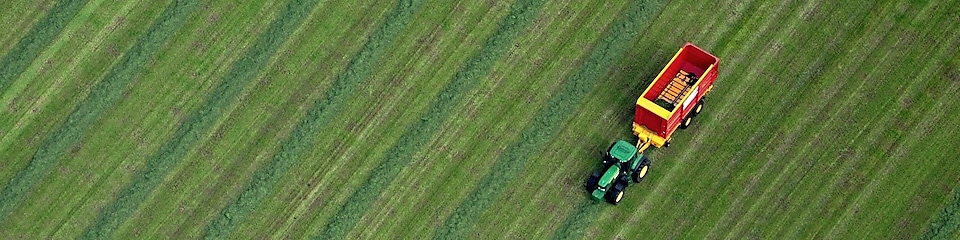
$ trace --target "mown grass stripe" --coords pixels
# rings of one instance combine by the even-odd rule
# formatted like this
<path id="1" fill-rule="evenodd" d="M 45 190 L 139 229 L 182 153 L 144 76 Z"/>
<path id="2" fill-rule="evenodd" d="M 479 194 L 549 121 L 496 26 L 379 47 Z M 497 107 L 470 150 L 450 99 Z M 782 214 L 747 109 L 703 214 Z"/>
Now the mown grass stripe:
<path id="1" fill-rule="evenodd" d="M 51 44 L 62 31 L 67 24 L 82 8 L 89 0 L 66 0 L 64 1 L 59 1 L 48 11 L 51 11 L 32 27 L 25 37 L 20 40 L 9 53 L 0 60 L 0 93 L 4 92 L 11 81 L 15 79 L 26 70 L 27 67 L 39 56 L 41 51 Z M 0 207 L 0 220 L 2 220 L 3 212 Z"/>
<path id="2" fill-rule="evenodd" d="M 275 153 L 271 161 L 254 173 L 252 180 L 236 200 L 223 209 L 219 216 L 207 226 L 204 239 L 217 239 L 227 237 L 246 216 L 250 214 L 273 189 L 290 168 L 298 162 L 306 150 L 312 147 L 321 128 L 327 125 L 334 116 L 342 108 L 346 98 L 352 95 L 357 87 L 375 67 L 387 48 L 411 20 L 413 15 L 423 6 L 423 1 L 402 0 L 397 3 L 397 7 L 369 37 L 366 43 L 352 59 L 345 70 L 338 77 L 331 88 L 324 93 L 323 97 L 316 100 L 313 107 L 309 109 L 306 115 L 282 144 L 279 151 Z"/>
<path id="3" fill-rule="evenodd" d="M 373 169 L 368 180 L 349 197 L 318 238 L 323 239 L 337 239 L 342 238 L 355 226 L 371 203 L 375 201 L 397 176 L 402 168 L 410 161 L 415 151 L 425 145 L 431 137 L 450 116 L 455 106 L 465 97 L 462 93 L 469 91 L 475 86 L 477 81 L 488 73 L 496 61 L 502 57 L 509 49 L 512 42 L 533 20 L 538 14 L 545 1 L 541 0 L 525 0 L 513 4 L 509 13 L 500 24 L 499 28 L 486 42 L 480 52 L 469 60 L 465 65 L 433 100 L 428 108 L 428 112 L 423 115 L 420 120 L 411 125 L 394 146 L 387 152 L 384 160 Z"/>
<path id="4" fill-rule="evenodd" d="M 551 239 L 580 239 L 584 234 L 585 229 L 589 227 L 593 221 L 593 219 L 602 209 L 602 205 L 594 202 L 583 201 L 575 207 L 573 214 L 568 214 L 562 224 L 554 233 Z"/>
<path id="5" fill-rule="evenodd" d="M 595 47 L 580 70 L 569 78 L 555 95 L 553 95 L 544 108 L 534 117 L 536 121 L 524 128 L 517 142 L 507 148 L 504 154 L 499 157 L 493 167 L 480 181 L 475 190 L 457 208 L 442 227 L 438 228 L 435 237 L 439 239 L 464 239 L 478 218 L 521 171 L 529 159 L 543 148 L 557 133 L 557 128 L 576 108 L 583 99 L 593 88 L 597 80 L 605 75 L 614 62 L 627 50 L 642 25 L 659 10 L 662 5 L 660 2 L 636 1 L 631 3 L 617 22 L 613 24 L 607 35 Z"/>
<path id="6" fill-rule="evenodd" d="M 236 61 L 220 83 L 207 98 L 204 104 L 191 113 L 167 142 L 148 158 L 145 167 L 134 176 L 132 182 L 121 189 L 117 198 L 105 206 L 93 224 L 85 230 L 83 238 L 90 239 L 109 238 L 122 222 L 128 218 L 157 186 L 167 174 L 172 169 L 181 161 L 193 145 L 202 137 L 203 133 L 210 129 L 229 107 L 235 102 L 244 86 L 262 70 L 281 45 L 286 42 L 291 34 L 314 8 L 320 0 L 292 0 L 249 49 Z M 187 5 L 193 6 L 197 4 L 192 1 L 178 1 L 174 6 Z"/>
<path id="7" fill-rule="evenodd" d="M 18 203 L 23 200 L 32 188 L 41 180 L 47 176 L 63 154 L 72 146 L 78 142 L 83 132 L 87 130 L 105 111 L 121 98 L 122 93 L 126 86 L 144 67 L 168 38 L 183 25 L 187 16 L 195 9 L 196 4 L 190 1 L 178 1 L 170 4 L 153 24 L 123 57 L 121 61 L 100 81 L 95 85 L 87 98 L 77 106 L 58 130 L 46 138 L 29 163 L 26 168 L 17 173 L 0 193 L 0 223 L 4 220 Z"/>

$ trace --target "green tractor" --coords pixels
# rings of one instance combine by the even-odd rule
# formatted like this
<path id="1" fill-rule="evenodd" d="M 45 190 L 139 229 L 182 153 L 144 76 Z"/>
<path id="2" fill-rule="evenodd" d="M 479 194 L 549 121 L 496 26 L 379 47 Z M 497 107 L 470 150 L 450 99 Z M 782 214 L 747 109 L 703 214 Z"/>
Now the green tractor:
<path id="1" fill-rule="evenodd" d="M 590 176 L 586 182 L 586 190 L 591 193 L 592 197 L 596 200 L 604 199 L 610 203 L 614 204 L 618 204 L 623 197 L 625 190 L 631 181 L 635 183 L 641 182 L 646 175 L 650 165 L 650 160 L 638 151 L 637 147 L 625 141 L 621 140 L 612 144 L 608 150 L 603 153 L 603 166 L 605 170 L 596 172 Z"/>

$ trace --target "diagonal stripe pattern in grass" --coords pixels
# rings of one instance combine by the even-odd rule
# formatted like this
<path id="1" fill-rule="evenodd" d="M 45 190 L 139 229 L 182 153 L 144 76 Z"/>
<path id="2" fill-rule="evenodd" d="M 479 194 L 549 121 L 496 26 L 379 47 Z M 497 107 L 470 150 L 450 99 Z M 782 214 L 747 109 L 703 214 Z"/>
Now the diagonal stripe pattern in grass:
<path id="1" fill-rule="evenodd" d="M 532 21 L 536 17 L 545 1 L 540 0 L 529 0 L 515 3 L 495 34 L 489 38 L 479 53 L 468 61 L 464 67 L 454 75 L 453 79 L 438 95 L 432 102 L 427 113 L 411 126 L 392 148 L 388 150 L 383 163 L 376 166 L 373 170 L 370 178 L 351 195 L 343 206 L 324 230 L 318 237 L 322 239 L 334 239 L 341 238 L 355 226 L 369 205 L 376 200 L 409 161 L 414 152 L 410 151 L 422 147 L 429 139 L 431 135 L 439 129 L 441 125 L 451 114 L 455 105 L 460 102 L 463 93 L 472 89 L 478 79 L 486 75 L 492 67 L 494 63 L 508 51 L 510 44 Z"/>
<path id="2" fill-rule="evenodd" d="M 123 58 L 98 84 L 94 86 L 89 96 L 67 117 L 66 121 L 59 129 L 46 139 L 34 155 L 26 168 L 17 173 L 0 193 L 0 223 L 4 220 L 18 203 L 23 200 L 32 188 L 40 181 L 47 176 L 60 158 L 69 148 L 80 140 L 82 134 L 108 109 L 122 97 L 122 93 L 128 83 L 139 73 L 171 35 L 183 25 L 187 16 L 196 9 L 197 4 L 190 1 L 176 1 L 169 5 L 151 27 L 135 44 Z"/>
<path id="3" fill-rule="evenodd" d="M 661 3 L 651 4 L 646 2 L 636 1 L 627 8 L 621 22 L 615 23 L 607 36 L 603 38 L 590 55 L 581 70 L 572 76 L 550 100 L 542 111 L 535 117 L 536 121 L 526 127 L 522 132 L 518 142 L 508 147 L 504 154 L 500 156 L 488 174 L 481 179 L 477 187 L 447 220 L 443 227 L 437 229 L 436 239 L 457 239 L 465 237 L 481 214 L 522 170 L 526 162 L 556 135 L 556 126 L 560 125 L 567 116 L 575 111 L 578 104 L 592 89 L 597 79 L 602 77 L 615 60 L 623 54 L 637 34 L 638 28 L 657 12 Z"/>
<path id="4" fill-rule="evenodd" d="M 271 191 L 285 174 L 302 156 L 304 150 L 312 146 L 321 128 L 327 125 L 330 120 L 343 106 L 345 99 L 351 95 L 379 60 L 388 46 L 410 21 L 412 17 L 422 5 L 422 1 L 403 0 L 398 2 L 396 9 L 370 37 L 365 45 L 354 57 L 348 66 L 329 90 L 325 93 L 323 98 L 318 99 L 293 131 L 290 137 L 284 141 L 279 150 L 268 163 L 254 174 L 253 179 L 235 201 L 226 207 L 217 218 L 207 226 L 204 238 L 211 239 L 222 238 L 228 236 L 240 221 L 250 214 Z"/>
<path id="5" fill-rule="evenodd" d="M 227 108 L 234 103 L 244 86 L 260 72 L 280 46 L 288 39 L 291 34 L 303 21 L 320 0 L 292 0 L 278 17 L 258 38 L 254 44 L 232 67 L 230 71 L 202 105 L 187 118 L 170 139 L 154 154 L 148 159 L 144 169 L 134 176 L 132 182 L 121 189 L 116 199 L 105 206 L 93 224 L 85 230 L 83 238 L 90 239 L 109 238 L 122 222 L 132 214 L 160 182 L 169 170 L 176 166 L 202 134 L 213 126 Z"/>
<path id="6" fill-rule="evenodd" d="M 59 1 L 55 4 L 47 15 L 32 27 L 28 34 L 18 42 L 10 52 L 0 60 L 0 93 L 6 90 L 7 85 L 21 74 L 30 64 L 35 59 L 40 55 L 41 50 L 50 45 L 53 41 L 62 31 L 67 24 L 80 10 L 89 0 L 68 0 L 66 1 Z"/>

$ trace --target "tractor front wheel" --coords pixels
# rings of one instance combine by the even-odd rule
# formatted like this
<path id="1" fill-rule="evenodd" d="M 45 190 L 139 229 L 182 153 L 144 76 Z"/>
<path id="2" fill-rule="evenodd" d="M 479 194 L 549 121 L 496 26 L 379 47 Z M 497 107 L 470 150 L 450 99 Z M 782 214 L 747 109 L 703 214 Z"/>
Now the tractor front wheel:
<path id="1" fill-rule="evenodd" d="M 598 171 L 593 174 L 587 179 L 585 187 L 588 192 L 591 192 L 597 189 L 598 185 L 598 182 L 601 175 L 602 174 Z"/>
<path id="2" fill-rule="evenodd" d="M 615 183 L 613 187 L 609 189 L 606 195 L 606 200 L 610 203 L 615 205 L 619 203 L 622 199 L 624 195 L 626 184 L 618 181 L 619 182 Z"/>

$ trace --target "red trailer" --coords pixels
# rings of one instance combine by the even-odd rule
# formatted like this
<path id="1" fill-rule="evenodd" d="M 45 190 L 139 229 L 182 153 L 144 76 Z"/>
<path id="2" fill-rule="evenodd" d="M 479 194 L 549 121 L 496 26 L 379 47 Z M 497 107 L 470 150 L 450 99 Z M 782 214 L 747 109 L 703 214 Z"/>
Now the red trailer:
<path id="1" fill-rule="evenodd" d="M 672 135 L 678 127 L 685 128 L 690 125 L 692 120 L 702 109 L 704 96 L 711 91 L 718 72 L 719 58 L 690 43 L 686 43 L 674 56 L 657 77 L 643 93 L 636 103 L 636 113 L 633 125 L 634 134 L 639 137 L 638 147 L 641 152 L 649 145 L 660 147 L 669 144 Z"/>

